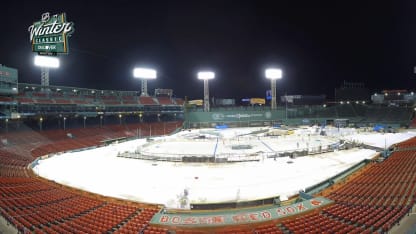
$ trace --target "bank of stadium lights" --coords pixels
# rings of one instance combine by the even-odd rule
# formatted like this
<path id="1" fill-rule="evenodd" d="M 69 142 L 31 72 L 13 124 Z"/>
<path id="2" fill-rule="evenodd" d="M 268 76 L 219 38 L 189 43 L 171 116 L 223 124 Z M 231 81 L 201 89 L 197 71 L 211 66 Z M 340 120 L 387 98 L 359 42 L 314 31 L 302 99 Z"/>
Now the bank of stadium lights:
<path id="1" fill-rule="evenodd" d="M 271 104 L 271 109 L 273 109 L 273 110 L 277 108 L 276 95 L 276 80 L 282 78 L 282 70 L 277 68 L 269 68 L 265 70 L 265 77 L 271 81 L 271 93 L 272 97 Z"/>
<path id="2" fill-rule="evenodd" d="M 197 78 L 204 81 L 204 110 L 205 112 L 209 112 L 210 108 L 209 101 L 209 85 L 208 81 L 214 79 L 215 77 L 215 72 L 211 71 L 201 71 L 197 73 Z"/>
<path id="3" fill-rule="evenodd" d="M 49 56 L 42 56 L 36 55 L 34 59 L 34 63 L 35 65 L 40 67 L 55 68 L 59 68 L 60 64 L 60 62 L 58 58 Z"/>
<path id="4" fill-rule="evenodd" d="M 215 77 L 215 73 L 211 71 L 200 71 L 202 72 L 198 72 L 197 76 L 199 80 L 200 79 L 203 80 L 207 80 L 214 79 Z"/>
<path id="5" fill-rule="evenodd" d="M 281 79 L 282 77 L 282 71 L 281 69 L 273 68 L 269 68 L 265 70 L 265 77 L 269 79 Z"/>
<path id="6" fill-rule="evenodd" d="M 34 62 L 35 66 L 41 67 L 41 85 L 44 87 L 48 87 L 49 85 L 49 69 L 52 68 L 59 68 L 60 64 L 60 62 L 58 58 L 57 57 L 45 56 L 36 55 L 34 58 Z"/>
<path id="7" fill-rule="evenodd" d="M 133 69 L 133 75 L 136 79 L 137 78 L 141 79 L 141 96 L 149 96 L 147 90 L 147 80 L 152 79 L 156 79 L 157 77 L 157 71 L 153 69 L 147 68 L 138 67 Z"/>

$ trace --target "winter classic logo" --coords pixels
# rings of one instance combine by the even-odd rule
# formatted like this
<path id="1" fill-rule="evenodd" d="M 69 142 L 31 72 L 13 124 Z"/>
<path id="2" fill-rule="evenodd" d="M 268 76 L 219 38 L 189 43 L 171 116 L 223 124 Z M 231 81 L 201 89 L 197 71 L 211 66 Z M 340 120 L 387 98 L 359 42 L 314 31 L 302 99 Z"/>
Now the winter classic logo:
<path id="1" fill-rule="evenodd" d="M 266 112 L 265 113 L 265 117 L 266 119 L 270 119 L 272 117 L 272 113 L 268 111 Z"/>
<path id="2" fill-rule="evenodd" d="M 224 119 L 224 114 L 220 113 L 213 113 L 212 115 L 212 119 L 215 120 L 220 120 Z"/>
<path id="3" fill-rule="evenodd" d="M 68 53 L 68 38 L 74 31 L 74 23 L 66 21 L 66 13 L 56 14 L 51 17 L 48 13 L 43 13 L 41 19 L 41 21 L 35 22 L 28 28 L 30 35 L 30 40 L 32 44 L 32 51 L 41 54 L 49 54 Z"/>

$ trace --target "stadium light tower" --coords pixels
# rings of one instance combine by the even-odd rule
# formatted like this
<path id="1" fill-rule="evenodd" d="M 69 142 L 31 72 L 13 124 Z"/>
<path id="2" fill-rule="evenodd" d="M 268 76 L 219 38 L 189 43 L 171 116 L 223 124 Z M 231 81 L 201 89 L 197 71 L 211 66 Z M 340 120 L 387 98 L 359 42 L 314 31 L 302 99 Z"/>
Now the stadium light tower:
<path id="1" fill-rule="evenodd" d="M 209 103 L 209 90 L 208 81 L 215 78 L 215 73 L 211 71 L 200 71 L 202 72 L 198 72 L 197 76 L 199 80 L 204 80 L 204 110 L 205 112 L 209 112 L 210 108 Z"/>
<path id="2" fill-rule="evenodd" d="M 272 96 L 271 105 L 271 109 L 273 110 L 277 108 L 276 97 L 276 80 L 282 78 L 282 71 L 281 69 L 273 68 L 269 68 L 265 70 L 265 76 L 266 78 L 271 80 L 271 92 Z"/>
<path id="3" fill-rule="evenodd" d="M 34 59 L 34 63 L 36 66 L 41 67 L 41 85 L 46 88 L 46 91 L 49 84 L 49 69 L 52 68 L 59 68 L 60 64 L 60 62 L 58 58 L 56 57 L 46 56 L 42 56 L 36 55 Z"/>
<path id="4" fill-rule="evenodd" d="M 152 79 L 156 79 L 157 75 L 157 71 L 153 69 L 145 68 L 134 68 L 133 72 L 133 76 L 136 78 L 142 79 L 141 80 L 141 96 L 149 96 L 147 90 L 147 80 Z"/>

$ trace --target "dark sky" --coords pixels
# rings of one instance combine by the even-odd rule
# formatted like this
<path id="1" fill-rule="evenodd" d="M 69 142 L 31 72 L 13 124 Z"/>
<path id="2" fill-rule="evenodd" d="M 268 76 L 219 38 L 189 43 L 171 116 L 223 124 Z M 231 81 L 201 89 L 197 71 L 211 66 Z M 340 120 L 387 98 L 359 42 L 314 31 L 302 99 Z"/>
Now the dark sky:
<path id="1" fill-rule="evenodd" d="M 196 79 L 196 71 L 207 68 L 216 71 L 216 79 L 210 82 L 210 95 L 221 98 L 263 97 L 270 84 L 264 77 L 263 70 L 269 65 L 279 66 L 284 72 L 284 78 L 277 82 L 278 93 L 313 95 L 324 94 L 332 98 L 335 88 L 340 86 L 343 81 L 362 82 L 371 90 L 394 89 L 414 89 L 416 74 L 412 73 L 416 60 L 416 1 L 254 1 L 172 1 L 119 1 L 109 3 L 84 1 L 10 1 L 1 4 L 0 63 L 19 69 L 19 82 L 40 84 L 40 69 L 34 66 L 27 28 L 35 21 L 39 21 L 42 13 L 47 12 L 53 14 L 66 12 L 68 21 L 75 22 L 75 31 L 69 42 L 70 50 L 68 55 L 61 56 L 61 68 L 51 71 L 51 85 L 60 85 L 101 89 L 140 90 L 140 82 L 132 77 L 132 69 L 139 65 L 152 66 L 158 70 L 159 76 L 157 80 L 148 82 L 149 91 L 155 88 L 172 88 L 176 97 L 202 98 L 203 82 Z"/>

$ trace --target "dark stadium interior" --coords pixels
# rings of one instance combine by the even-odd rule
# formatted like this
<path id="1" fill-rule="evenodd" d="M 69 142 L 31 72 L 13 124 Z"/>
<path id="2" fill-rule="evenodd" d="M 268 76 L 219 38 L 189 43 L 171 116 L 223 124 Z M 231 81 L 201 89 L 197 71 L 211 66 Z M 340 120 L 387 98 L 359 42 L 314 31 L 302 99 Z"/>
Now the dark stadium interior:
<path id="1" fill-rule="evenodd" d="M 69 152 L 82 151 L 106 146 L 113 143 L 164 136 L 190 128 L 237 127 L 271 127 L 326 126 L 374 129 L 382 134 L 416 129 L 416 98 L 414 94 L 416 34 L 415 1 L 342 2 L 330 1 L 316 2 L 226 1 L 125 1 L 92 3 L 41 1 L 11 1 L 1 4 L 0 65 L 0 233 L 143 233 L 147 234 L 234 233 L 258 234 L 263 233 L 399 233 L 404 225 L 409 232 L 415 232 L 416 174 L 416 138 L 411 138 L 379 151 L 375 158 L 342 173 L 342 181 L 330 178 L 282 202 L 275 197 L 242 202 L 194 204 L 197 211 L 172 210 L 182 215 L 212 212 L 216 215 L 231 214 L 241 223 L 215 225 L 216 220 L 203 220 L 202 225 L 162 225 L 152 222 L 152 218 L 167 213 L 164 205 L 113 198 L 67 186 L 39 176 L 32 170 L 38 160 Z M 29 42 L 28 26 L 49 22 L 44 12 L 53 14 L 66 13 L 67 20 L 73 22 L 75 29 L 64 46 L 70 49 L 66 52 L 34 52 L 35 42 Z M 265 210 L 271 207 L 278 213 L 281 207 L 294 206 L 302 206 L 303 202 L 317 203 L 319 196 L 330 200 L 330 204 L 282 218 L 271 219 Z M 157 79 L 148 81 L 148 94 L 144 92 L 139 80 L 133 77 L 132 71 L 137 65 L 157 69 Z M 277 82 L 277 96 L 269 97 L 271 82 L 265 78 L 264 69 L 277 66 L 283 73 L 282 79 Z M 33 56 L 39 54 L 61 59 L 59 68 L 47 70 L 33 65 Z M 203 100 L 203 84 L 196 76 L 198 70 L 215 70 L 215 79 L 209 83 L 210 98 Z M 215 163 L 215 158 L 183 157 L 183 163 Z M 263 221 L 249 212 L 260 209 Z M 151 174 L 133 180 L 139 185 Z M 48 85 L 43 82 L 47 73 Z M 89 169 L 94 173 L 94 164 Z M 278 104 L 275 109 L 272 100 Z"/>

